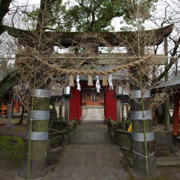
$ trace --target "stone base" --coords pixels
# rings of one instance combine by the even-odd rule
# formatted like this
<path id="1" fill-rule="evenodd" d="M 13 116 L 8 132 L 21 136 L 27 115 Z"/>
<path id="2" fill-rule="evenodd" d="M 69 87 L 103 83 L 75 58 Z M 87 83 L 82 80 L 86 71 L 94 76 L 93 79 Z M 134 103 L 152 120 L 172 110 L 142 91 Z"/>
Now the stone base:
<path id="1" fill-rule="evenodd" d="M 27 180 L 27 177 L 22 177 L 18 171 L 15 176 L 15 180 Z M 43 176 L 39 177 L 30 177 L 29 180 L 43 180 L 45 175 L 45 173 L 43 173 Z"/>
<path id="2" fill-rule="evenodd" d="M 138 172 L 134 170 L 136 169 L 133 168 L 129 170 L 131 171 L 130 172 L 132 175 L 133 176 L 137 177 L 137 179 L 143 179 L 147 178 L 146 175 L 145 171 L 144 173 L 142 172 Z M 156 178 L 156 177 L 160 176 L 161 172 L 160 174 L 160 171 L 156 169 L 153 173 L 151 173 L 148 177 L 152 178 Z"/>
<path id="3" fill-rule="evenodd" d="M 174 154 L 179 157 L 180 157 L 180 151 L 178 147 L 176 146 L 171 145 L 170 150 L 170 152 Z"/>
<path id="4" fill-rule="evenodd" d="M 47 171 L 48 170 L 44 170 L 44 171 L 39 172 L 41 171 L 31 172 L 30 171 L 29 179 L 37 180 L 41 180 L 45 175 Z M 21 170 L 17 173 L 17 177 L 20 178 L 17 180 L 22 180 L 20 179 L 25 180 L 27 179 L 27 171 L 26 173 L 23 169 Z"/>

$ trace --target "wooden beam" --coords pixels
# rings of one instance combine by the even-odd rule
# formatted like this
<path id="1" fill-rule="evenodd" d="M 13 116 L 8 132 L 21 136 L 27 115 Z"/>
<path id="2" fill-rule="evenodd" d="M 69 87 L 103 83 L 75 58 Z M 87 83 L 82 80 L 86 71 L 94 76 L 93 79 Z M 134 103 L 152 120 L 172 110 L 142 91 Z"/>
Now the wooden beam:
<path id="1" fill-rule="evenodd" d="M 56 59 L 58 60 L 63 59 L 67 59 L 71 60 L 75 59 L 78 60 L 82 59 L 91 60 L 97 60 L 97 63 L 101 65 L 120 65 L 124 63 L 122 62 L 130 62 L 135 61 L 139 59 L 137 56 L 128 56 L 128 54 L 123 53 L 103 53 L 105 54 L 101 54 L 94 56 L 82 56 L 84 55 L 78 56 L 70 56 L 63 54 L 61 54 L 53 56 L 47 57 L 47 59 Z M 165 64 L 168 58 L 167 56 L 161 55 L 152 55 L 151 60 L 152 58 L 152 61 L 148 61 L 148 64 L 163 65 Z"/>
<path id="2" fill-rule="evenodd" d="M 80 45 L 80 44 L 89 42 L 91 43 L 96 42 L 99 46 L 106 47 L 116 46 L 121 47 L 126 47 L 134 45 L 135 47 L 137 44 L 137 38 L 139 38 L 140 42 L 143 47 L 145 46 L 149 46 L 156 45 L 162 43 L 164 37 L 168 36 L 172 31 L 174 26 L 173 24 L 162 28 L 152 30 L 148 30 L 140 32 L 140 38 L 138 32 L 134 31 L 110 32 L 47 32 L 43 33 L 43 43 L 51 44 L 51 46 L 57 45 L 58 46 L 62 45 L 62 46 L 66 47 Z M 6 26 L 3 26 L 4 29 L 8 31 L 8 34 L 19 39 L 19 42 L 25 44 L 23 43 L 32 44 L 36 44 L 39 38 L 38 39 L 38 34 L 36 31 L 32 31 L 22 30 Z"/>

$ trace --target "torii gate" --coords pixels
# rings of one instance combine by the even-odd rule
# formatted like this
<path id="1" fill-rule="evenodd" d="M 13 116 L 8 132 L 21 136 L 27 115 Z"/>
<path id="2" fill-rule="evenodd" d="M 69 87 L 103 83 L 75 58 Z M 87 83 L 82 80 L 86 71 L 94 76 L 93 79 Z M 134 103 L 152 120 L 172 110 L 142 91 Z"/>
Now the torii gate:
<path id="1" fill-rule="evenodd" d="M 97 48 L 100 46 L 104 47 L 107 46 L 104 42 L 105 41 L 111 46 L 115 47 L 118 46 L 127 47 L 128 53 L 131 56 L 137 56 L 137 32 L 98 32 L 94 33 L 90 32 L 44 32 L 42 37 L 51 39 L 53 41 L 45 42 L 49 49 L 53 50 L 54 45 L 61 45 L 65 47 L 75 46 L 82 42 L 89 44 L 95 43 L 94 50 L 97 54 Z M 150 174 L 156 169 L 155 154 L 154 135 L 152 131 L 152 126 L 151 115 L 149 114 L 143 118 L 142 115 L 142 110 L 140 106 L 133 101 L 131 103 L 131 119 L 133 123 L 132 144 L 134 156 L 134 169 L 139 172 L 144 173 L 145 171 L 145 165 L 144 158 L 149 158 L 149 162 Z M 141 42 L 142 52 L 146 46 L 151 46 L 159 44 L 163 42 L 163 38 L 168 36 L 172 31 L 174 25 L 170 25 L 160 29 L 144 31 L 141 37 Z M 25 46 L 27 45 L 32 47 L 38 45 L 38 40 L 34 35 L 32 31 L 27 31 L 8 27 L 4 25 L 4 29 L 8 31 L 9 35 L 18 38 L 19 43 Z M 32 167 L 30 176 L 34 177 L 39 176 L 44 172 L 46 156 L 40 157 L 41 159 L 36 155 L 31 162 Z M 80 108 L 81 104 L 80 92 L 73 88 L 72 94 L 72 98 L 70 101 L 70 112 L 73 105 L 76 104 L 79 110 L 73 111 L 74 115 L 70 113 L 69 119 L 76 117 L 80 120 L 81 112 Z M 116 111 L 112 111 L 109 111 L 111 107 L 116 110 L 116 100 L 113 96 L 113 92 L 106 89 L 106 105 L 111 103 L 111 106 L 106 106 L 106 118 L 110 116 L 116 121 Z M 142 119 L 145 119 L 148 125 L 147 132 L 147 138 L 146 140 L 150 148 L 148 150 L 148 156 L 139 156 L 144 153 L 144 144 L 145 140 L 143 134 Z M 32 142 L 35 141 L 36 146 L 41 145 L 46 142 L 47 142 L 48 138 L 36 138 L 31 140 Z M 141 94 L 139 90 L 135 87 L 133 91 L 136 98 L 141 98 Z M 118 60 L 122 57 L 115 59 L 113 63 L 107 60 L 104 60 L 104 64 L 118 64 Z M 150 91 L 147 91 L 144 95 L 145 101 L 149 101 L 150 95 Z M 44 122 L 43 115 L 39 117 L 41 121 L 38 123 Z M 145 112 L 151 112 L 147 108 L 145 105 Z M 46 150 L 46 145 L 43 148 L 43 154 Z M 132 49 L 129 49 L 129 44 L 133 45 Z M 49 98 L 49 95 L 46 91 L 45 93 Z M 44 131 L 48 131 L 48 129 L 44 129 Z M 32 148 L 36 148 L 34 145 Z"/>

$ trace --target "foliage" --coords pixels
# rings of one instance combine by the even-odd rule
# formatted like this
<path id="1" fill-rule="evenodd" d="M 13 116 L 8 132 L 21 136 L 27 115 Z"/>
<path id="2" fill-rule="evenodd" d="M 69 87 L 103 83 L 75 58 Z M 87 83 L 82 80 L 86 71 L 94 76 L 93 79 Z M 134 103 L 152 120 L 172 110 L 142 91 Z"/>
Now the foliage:
<path id="1" fill-rule="evenodd" d="M 44 25 L 44 30 L 49 29 L 49 30 L 64 31 L 69 30 L 64 26 L 63 21 L 63 16 L 66 12 L 66 7 L 67 3 L 63 4 L 62 5 L 62 0 L 47 0 L 47 4 L 46 5 L 46 1 L 42 0 L 41 3 L 43 7 L 44 5 L 43 9 L 42 7 L 35 9 L 34 9 L 30 12 L 26 12 L 24 17 L 21 19 L 25 22 L 29 22 L 31 27 L 31 28 L 36 29 L 38 21 L 38 19 L 44 12 L 42 12 L 45 8 L 44 20 L 45 18 Z"/>
<path id="2" fill-rule="evenodd" d="M 77 31 L 84 32 L 96 32 L 113 30 L 113 28 L 111 24 L 112 19 L 116 17 L 123 17 L 126 22 L 133 22 L 130 20 L 135 20 L 134 16 L 134 12 L 138 7 L 140 10 L 141 18 L 146 19 L 150 17 L 150 11 L 154 1 L 140 0 L 141 1 L 128 0 L 130 1 L 122 0 L 123 1 L 115 0 L 101 0 L 97 1 L 93 0 L 77 0 L 78 4 L 71 7 L 70 8 L 67 12 L 64 17 L 64 19 L 67 25 L 72 26 L 70 27 L 72 30 L 73 26 Z"/>
<path id="3" fill-rule="evenodd" d="M 113 27 L 111 24 L 113 18 L 118 17 L 122 17 L 127 23 L 133 24 L 133 21 L 137 18 L 141 18 L 143 22 L 144 20 L 150 18 L 150 13 L 153 8 L 153 3 L 158 0 L 127 0 L 129 1 L 123 0 L 122 1 L 116 0 L 101 0 L 97 1 L 93 0 L 76 0 L 76 4 L 71 4 L 67 2 L 63 4 L 62 0 L 48 0 L 44 6 L 46 6 L 45 20 L 44 25 L 44 29 L 47 29 L 61 31 L 69 31 L 90 32 L 112 31 Z M 22 18 L 26 22 L 30 20 L 32 22 L 31 26 L 35 27 L 36 22 L 37 23 L 40 12 L 43 8 L 39 8 L 29 13 L 26 13 L 26 17 Z M 41 5 L 47 1 L 41 0 Z M 136 13 L 138 8 L 138 15 Z"/>

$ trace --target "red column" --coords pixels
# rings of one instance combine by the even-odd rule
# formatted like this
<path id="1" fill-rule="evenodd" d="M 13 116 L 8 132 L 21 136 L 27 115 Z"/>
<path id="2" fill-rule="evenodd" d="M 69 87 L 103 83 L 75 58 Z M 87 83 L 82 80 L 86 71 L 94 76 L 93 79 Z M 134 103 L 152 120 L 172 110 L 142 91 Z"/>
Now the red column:
<path id="1" fill-rule="evenodd" d="M 106 122 L 108 121 L 108 117 L 110 116 L 112 120 L 116 121 L 116 99 L 114 97 L 115 94 L 113 90 L 109 90 L 109 87 L 107 87 L 105 91 L 105 110 L 104 115 L 105 113 Z"/>
<path id="2" fill-rule="evenodd" d="M 174 114 L 173 127 L 173 135 L 176 136 L 177 136 L 178 132 L 178 128 L 179 116 L 179 107 L 180 95 L 178 96 L 179 95 L 175 96 L 174 110 Z"/>
<path id="3" fill-rule="evenodd" d="M 70 121 L 74 119 L 75 118 L 77 118 L 78 123 L 79 122 L 81 118 L 82 114 L 81 99 L 81 92 L 76 89 L 77 88 L 72 88 L 71 90 L 71 94 L 72 96 L 69 101 L 69 119 Z"/>

